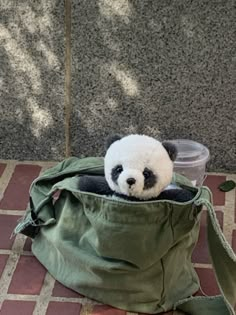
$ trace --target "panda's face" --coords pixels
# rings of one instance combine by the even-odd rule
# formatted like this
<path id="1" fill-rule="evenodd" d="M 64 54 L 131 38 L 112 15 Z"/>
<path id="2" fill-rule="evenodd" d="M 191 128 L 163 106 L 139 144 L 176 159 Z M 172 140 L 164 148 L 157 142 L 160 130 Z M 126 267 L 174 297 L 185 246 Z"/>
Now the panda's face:
<path id="1" fill-rule="evenodd" d="M 105 173 L 106 179 L 111 189 L 115 191 L 115 192 L 145 200 L 158 196 L 163 189 L 171 182 L 173 169 L 173 163 L 163 145 L 158 141 L 150 137 L 141 135 L 131 135 L 114 142 L 107 151 L 105 158 Z"/>

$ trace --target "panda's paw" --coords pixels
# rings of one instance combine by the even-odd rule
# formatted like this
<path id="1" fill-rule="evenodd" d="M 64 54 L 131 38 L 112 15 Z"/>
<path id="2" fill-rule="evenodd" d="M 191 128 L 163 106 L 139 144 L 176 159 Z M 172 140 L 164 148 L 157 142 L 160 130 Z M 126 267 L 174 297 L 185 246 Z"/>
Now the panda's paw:
<path id="1" fill-rule="evenodd" d="M 186 189 L 167 189 L 169 190 L 165 190 L 159 195 L 158 199 L 163 199 L 170 200 L 180 202 L 187 202 L 193 199 L 195 195 L 196 194 Z"/>
<path id="2" fill-rule="evenodd" d="M 106 180 L 104 176 L 96 176 L 84 175 L 79 178 L 79 187 L 78 187 L 80 191 L 89 192 L 103 195 L 107 195 L 111 194 L 111 189 L 110 189 Z"/>

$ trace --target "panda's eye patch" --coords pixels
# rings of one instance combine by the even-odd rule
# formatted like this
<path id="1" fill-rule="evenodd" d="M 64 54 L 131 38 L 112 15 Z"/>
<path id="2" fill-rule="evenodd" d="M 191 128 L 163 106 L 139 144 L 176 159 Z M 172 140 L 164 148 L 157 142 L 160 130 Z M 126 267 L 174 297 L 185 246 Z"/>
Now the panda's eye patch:
<path id="1" fill-rule="evenodd" d="M 116 173 L 120 173 L 124 170 L 123 169 L 122 165 L 117 165 L 114 169 L 114 170 Z"/>
<path id="2" fill-rule="evenodd" d="M 122 165 L 118 165 L 114 167 L 111 172 L 111 177 L 113 181 L 113 182 L 117 183 L 117 181 L 119 177 L 120 174 L 122 173 L 123 169 Z"/>
<path id="3" fill-rule="evenodd" d="M 144 178 L 146 179 L 150 178 L 153 173 L 152 172 L 152 171 L 147 168 L 145 168 L 143 172 Z"/>
<path id="4" fill-rule="evenodd" d="M 157 181 L 157 177 L 150 169 L 146 168 L 145 168 L 143 172 L 144 180 L 144 190 L 150 189 L 150 188 L 154 187 Z"/>

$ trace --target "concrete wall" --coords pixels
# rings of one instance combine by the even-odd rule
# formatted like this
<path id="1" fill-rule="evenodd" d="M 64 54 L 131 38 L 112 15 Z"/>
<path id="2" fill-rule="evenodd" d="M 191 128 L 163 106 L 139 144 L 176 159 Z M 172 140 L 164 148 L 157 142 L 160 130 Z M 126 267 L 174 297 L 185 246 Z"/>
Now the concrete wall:
<path id="1" fill-rule="evenodd" d="M 104 138 L 111 133 L 145 133 L 162 139 L 189 138 L 205 144 L 210 150 L 212 158 L 208 170 L 236 171 L 236 87 L 236 44 L 235 39 L 236 29 L 234 1 L 148 0 L 73 0 L 72 5 L 72 102 L 73 110 L 71 122 L 72 154 L 80 156 L 99 155 L 104 153 Z M 3 95 L 0 100 L 0 142 L 2 149 L 1 158 L 62 159 L 64 150 L 64 125 L 63 121 L 64 87 L 64 12 L 63 1 L 25 1 L 25 6 L 35 10 L 36 14 L 22 13 L 22 6 L 11 0 L 0 22 L 11 34 L 0 28 L 1 50 L 1 91 Z M 11 45 L 15 45 L 17 53 L 12 53 Z"/>
<path id="2" fill-rule="evenodd" d="M 64 105 L 64 6 L 63 1 L 46 1 L 42 0 L 34 1 L 0 0 L 0 145 L 1 149 L 0 158 L 13 159 L 63 159 L 64 149 L 63 111 Z"/>

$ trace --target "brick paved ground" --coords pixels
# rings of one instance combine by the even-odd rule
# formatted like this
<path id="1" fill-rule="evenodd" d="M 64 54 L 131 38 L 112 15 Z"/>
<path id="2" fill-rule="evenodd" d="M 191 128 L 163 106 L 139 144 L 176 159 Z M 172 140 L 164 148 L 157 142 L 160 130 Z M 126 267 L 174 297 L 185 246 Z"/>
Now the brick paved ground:
<path id="1" fill-rule="evenodd" d="M 10 239 L 12 231 L 15 226 L 17 221 L 22 215 L 27 206 L 28 200 L 28 193 L 29 187 L 33 179 L 37 177 L 43 170 L 53 165 L 53 163 L 41 162 L 30 162 L 0 161 L 0 315 L 72 315 L 80 314 L 103 315 L 125 315 L 125 311 L 117 310 L 106 305 L 101 305 L 82 296 L 64 287 L 52 278 L 38 261 L 33 256 L 31 252 L 31 241 L 23 236 L 19 235 L 15 238 Z M 214 196 L 214 204 L 220 224 L 228 241 L 236 251 L 236 219 L 235 190 L 227 193 L 220 192 L 217 188 L 220 183 L 227 179 L 232 179 L 236 180 L 236 175 L 213 174 L 209 174 L 204 184 L 212 189 Z M 219 293 L 209 260 L 206 244 L 206 213 L 203 213 L 199 241 L 193 255 L 193 260 L 198 274 L 200 278 L 203 291 L 208 295 L 214 295 Z M 132 314 L 127 312 L 127 315 Z"/>

